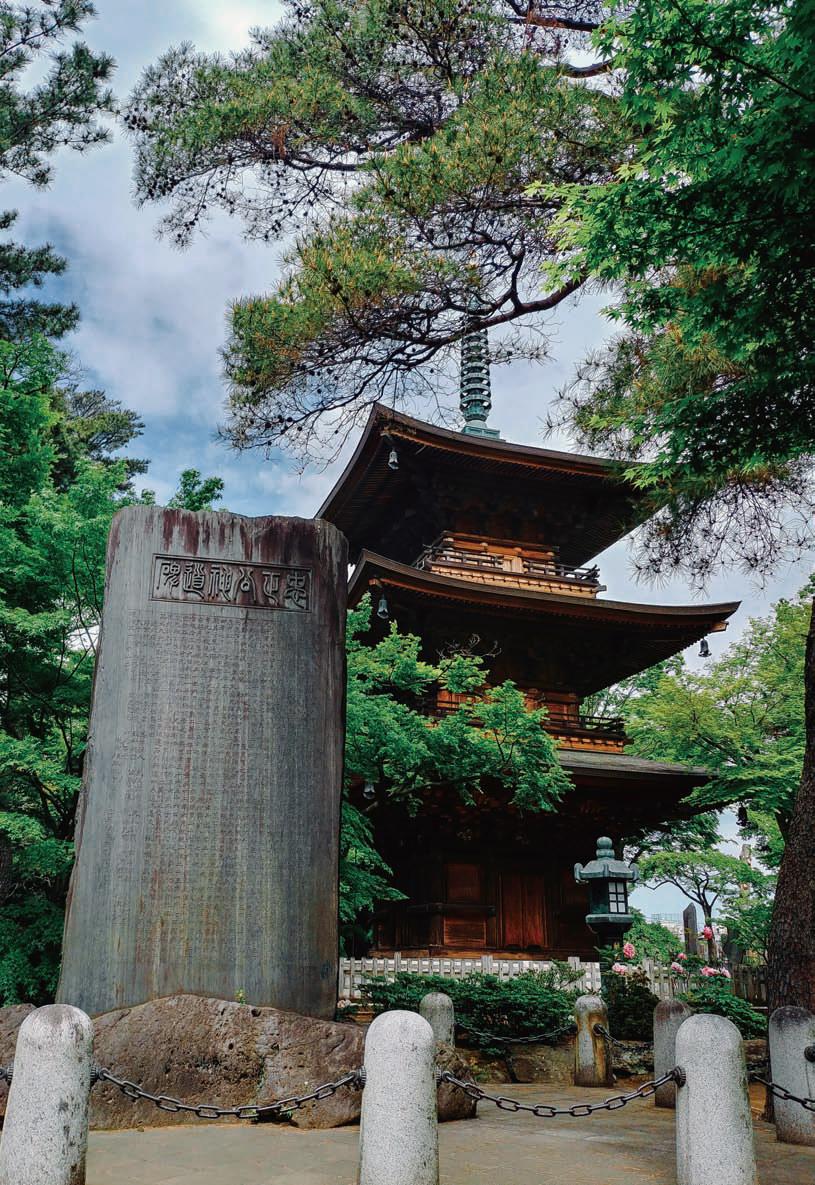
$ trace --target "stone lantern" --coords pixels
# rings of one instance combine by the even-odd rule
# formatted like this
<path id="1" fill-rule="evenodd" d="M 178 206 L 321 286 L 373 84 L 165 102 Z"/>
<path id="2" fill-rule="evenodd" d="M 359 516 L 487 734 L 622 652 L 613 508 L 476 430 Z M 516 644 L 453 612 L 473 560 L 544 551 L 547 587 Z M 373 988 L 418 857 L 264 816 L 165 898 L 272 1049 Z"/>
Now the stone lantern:
<path id="1" fill-rule="evenodd" d="M 576 864 L 574 870 L 575 880 L 580 883 L 587 883 L 589 887 L 589 912 L 586 916 L 586 923 L 598 936 L 601 945 L 609 946 L 620 940 L 635 920 L 629 909 L 628 897 L 629 887 L 636 883 L 639 875 L 637 866 L 615 857 L 612 841 L 609 837 L 600 837 L 597 842 L 596 858 L 586 865 Z"/>

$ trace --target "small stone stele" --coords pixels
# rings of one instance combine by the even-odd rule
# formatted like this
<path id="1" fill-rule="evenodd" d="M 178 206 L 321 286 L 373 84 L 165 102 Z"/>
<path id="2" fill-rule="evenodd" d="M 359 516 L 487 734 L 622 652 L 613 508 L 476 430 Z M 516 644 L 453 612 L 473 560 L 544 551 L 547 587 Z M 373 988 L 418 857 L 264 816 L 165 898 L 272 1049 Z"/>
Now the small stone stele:
<path id="1" fill-rule="evenodd" d="M 335 527 L 323 521 L 130 507 L 115 516 L 109 538 L 104 613 L 77 834 L 77 861 L 70 886 L 59 997 L 93 1015 L 182 992 L 271 1006 L 319 1017 L 332 1016 L 336 1001 L 338 852 L 345 688 L 346 543 Z"/>

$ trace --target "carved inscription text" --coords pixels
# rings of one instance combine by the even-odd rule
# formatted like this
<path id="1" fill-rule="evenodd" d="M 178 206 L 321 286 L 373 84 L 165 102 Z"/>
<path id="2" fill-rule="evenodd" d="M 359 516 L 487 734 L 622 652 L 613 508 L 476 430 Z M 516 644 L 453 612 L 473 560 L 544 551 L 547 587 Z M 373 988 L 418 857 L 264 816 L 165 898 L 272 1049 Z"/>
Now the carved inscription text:
<path id="1" fill-rule="evenodd" d="M 214 604 L 308 612 L 311 607 L 311 588 L 312 574 L 310 569 L 184 556 L 160 555 L 153 555 L 152 599 L 193 603 Z"/>

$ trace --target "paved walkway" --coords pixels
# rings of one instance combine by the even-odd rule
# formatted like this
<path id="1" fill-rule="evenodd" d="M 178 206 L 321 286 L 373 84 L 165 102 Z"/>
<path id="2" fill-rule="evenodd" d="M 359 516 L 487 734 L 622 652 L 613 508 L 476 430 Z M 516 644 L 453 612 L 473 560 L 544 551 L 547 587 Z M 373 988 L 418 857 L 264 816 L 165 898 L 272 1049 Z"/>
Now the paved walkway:
<path id="1" fill-rule="evenodd" d="M 528 1115 L 505 1113 L 481 1103 L 478 1120 L 443 1124 L 440 1128 L 441 1185 L 666 1185 L 675 1185 L 673 1114 L 639 1100 L 614 1113 L 599 1113 L 589 1118 L 540 1120 Z M 208 1125 L 91 1134 L 87 1185 L 353 1185 L 356 1173 L 358 1128 L 308 1132 L 272 1125 Z M 757 1120 L 756 1135 L 761 1185 L 811 1185 L 815 1178 L 815 1148 L 802 1149 L 776 1143 L 772 1126 Z M 510 1088 L 514 1097 L 551 1102 L 582 1099 L 596 1100 L 608 1092 L 575 1088 L 568 1091 L 540 1085 L 520 1085 Z"/>

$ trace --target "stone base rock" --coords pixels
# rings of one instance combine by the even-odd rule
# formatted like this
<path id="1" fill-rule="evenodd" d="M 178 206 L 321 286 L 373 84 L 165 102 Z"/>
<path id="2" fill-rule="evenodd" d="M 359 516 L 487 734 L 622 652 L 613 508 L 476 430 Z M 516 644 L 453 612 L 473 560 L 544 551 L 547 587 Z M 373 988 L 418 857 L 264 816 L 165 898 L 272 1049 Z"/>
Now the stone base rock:
<path id="1" fill-rule="evenodd" d="M 0 1066 L 9 1066 L 13 1063 L 18 1030 L 26 1016 L 32 1011 L 34 1006 L 29 1004 L 24 1004 L 0 1008 Z M 9 1086 L 5 1079 L 0 1079 L 0 1124 L 5 1113 Z"/>
<path id="2" fill-rule="evenodd" d="M 273 1009 L 181 994 L 95 1017 L 94 1057 L 98 1064 L 150 1091 L 197 1103 L 210 1103 L 225 1107 L 269 1103 L 281 1098 L 306 1093 L 363 1065 L 365 1031 L 357 1024 L 329 1022 Z M 92 1088 L 90 1120 L 93 1129 L 117 1129 L 207 1122 L 185 1112 L 166 1112 L 145 1101 L 132 1101 L 110 1083 L 100 1082 Z M 303 1128 L 330 1128 L 358 1122 L 362 1092 L 345 1086 L 330 1098 L 308 1104 L 291 1114 L 289 1122 Z M 13 1061 L 17 1030 L 32 1006 L 0 1009 L 0 1065 Z M 439 1089 L 440 1120 L 466 1118 L 475 1114 L 473 1101 L 450 1085 Z M 471 1079 L 466 1062 L 451 1048 L 439 1047 L 439 1064 L 462 1078 Z M 7 1088 L 0 1082 L 0 1111 L 4 1111 Z"/>

